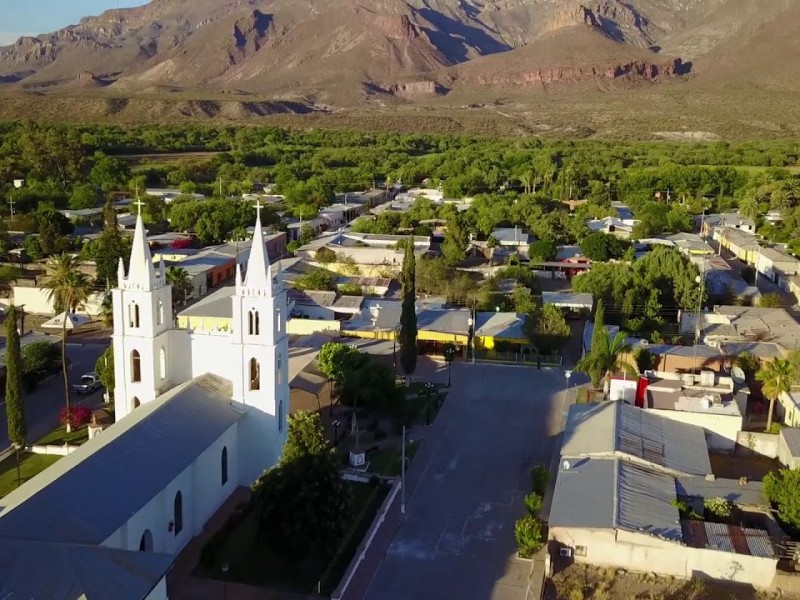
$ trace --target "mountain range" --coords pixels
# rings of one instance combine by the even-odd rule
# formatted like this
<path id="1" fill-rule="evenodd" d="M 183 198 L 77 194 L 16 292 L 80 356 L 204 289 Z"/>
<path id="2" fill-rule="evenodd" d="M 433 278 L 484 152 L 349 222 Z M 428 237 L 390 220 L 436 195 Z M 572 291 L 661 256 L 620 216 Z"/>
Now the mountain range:
<path id="1" fill-rule="evenodd" d="M 52 33 L 22 39 L 0 49 L 0 92 L 7 98 L 26 96 L 107 98 L 116 107 L 123 98 L 192 100 L 195 112 L 219 117 L 221 106 L 239 102 L 241 110 L 226 115 L 234 119 L 252 112 L 333 112 L 360 109 L 412 108 L 430 110 L 508 105 L 518 114 L 557 97 L 614 104 L 653 96 L 693 94 L 730 103 L 730 94 L 769 95 L 799 91 L 800 0 L 154 0 L 139 8 L 112 10 Z"/>

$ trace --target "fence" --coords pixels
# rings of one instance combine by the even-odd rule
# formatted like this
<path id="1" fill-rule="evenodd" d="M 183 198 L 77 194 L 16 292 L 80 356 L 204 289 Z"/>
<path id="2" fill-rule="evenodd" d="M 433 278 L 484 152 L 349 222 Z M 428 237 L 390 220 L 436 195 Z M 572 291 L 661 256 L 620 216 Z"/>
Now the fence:
<path id="1" fill-rule="evenodd" d="M 482 361 L 496 362 L 525 365 L 546 366 L 550 367 L 555 366 L 561 366 L 563 362 L 563 357 L 559 355 L 539 355 L 517 352 L 501 352 L 493 350 L 474 350 L 475 360 Z"/>

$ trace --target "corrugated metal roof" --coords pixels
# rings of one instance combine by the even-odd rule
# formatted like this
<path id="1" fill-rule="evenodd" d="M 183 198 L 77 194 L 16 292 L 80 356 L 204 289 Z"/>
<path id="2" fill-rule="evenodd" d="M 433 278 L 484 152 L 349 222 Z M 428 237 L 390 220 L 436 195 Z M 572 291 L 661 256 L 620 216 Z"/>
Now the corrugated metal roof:
<path id="1" fill-rule="evenodd" d="M 602 454 L 621 453 L 679 473 L 698 475 L 706 475 L 712 472 L 703 428 L 674 421 L 661 416 L 623 403 L 611 402 L 605 403 L 573 405 L 569 412 L 561 452 L 563 456 L 588 456 Z"/>
<path id="2" fill-rule="evenodd" d="M 498 339 L 526 339 L 526 335 L 524 331 L 525 315 L 520 314 L 513 312 L 478 312 L 476 316 L 476 335 L 480 337 L 490 337 Z"/>
<path id="3" fill-rule="evenodd" d="M 469 332 L 469 320 L 471 316 L 470 311 L 465 309 L 447 309 L 443 310 L 421 310 L 417 315 L 417 325 L 419 330 L 433 331 L 443 333 L 447 333 L 467 335 Z"/>
<path id="4" fill-rule="evenodd" d="M 549 521 L 550 527 L 572 527 L 602 529 L 614 528 L 637 532 L 677 541 L 682 538 L 678 510 L 670 503 L 676 498 L 674 480 L 671 476 L 615 458 L 568 459 L 571 464 L 569 469 L 558 473 Z"/>
<path id="5" fill-rule="evenodd" d="M 617 460 L 617 478 L 616 489 L 617 499 L 616 526 L 621 529 L 639 532 L 675 541 L 682 540 L 679 511 L 672 503 L 676 498 L 674 477 L 621 460 Z M 591 502 L 594 494 L 591 488 L 584 490 L 587 504 Z"/>
<path id="6" fill-rule="evenodd" d="M 179 317 L 197 317 L 232 318 L 233 311 L 233 307 L 231 298 L 235 292 L 235 286 L 229 286 L 220 289 L 185 309 L 178 314 Z"/>
<path id="7" fill-rule="evenodd" d="M 728 524 L 694 520 L 683 520 L 681 524 L 684 542 L 691 547 L 700 548 L 764 558 L 774 559 L 776 555 L 771 540 L 767 531 L 759 529 L 748 529 Z"/>
<path id="8" fill-rule="evenodd" d="M 741 484 L 739 480 L 721 478 L 708 481 L 705 477 L 691 476 L 678 476 L 676 480 L 676 488 L 679 496 L 700 498 L 707 499 L 720 497 L 739 505 L 761 506 L 770 504 L 765 500 L 763 493 L 763 486 L 761 482 L 749 481 L 745 484 Z"/>
<path id="9" fill-rule="evenodd" d="M 171 390 L 154 401 L 143 405 L 101 435 L 92 439 L 4 498 L 0 521 L 0 537 L 31 539 L 42 541 L 87 544 L 100 544 L 127 522 L 130 517 L 155 497 L 243 415 L 230 407 L 231 385 L 229 381 L 213 375 L 203 375 Z"/>
<path id="10" fill-rule="evenodd" d="M 83 598 L 94 600 L 140 600 L 146 597 L 166 574 L 175 560 L 174 556 L 159 553 L 126 551 L 99 546 L 89 546 L 35 542 L 20 540 L 0 540 L 0 598 L 30 598 L 54 600 L 72 600 Z"/>
<path id="11" fill-rule="evenodd" d="M 783 438 L 787 446 L 792 457 L 800 457 L 800 429 L 796 428 L 782 428 L 779 433 Z"/>

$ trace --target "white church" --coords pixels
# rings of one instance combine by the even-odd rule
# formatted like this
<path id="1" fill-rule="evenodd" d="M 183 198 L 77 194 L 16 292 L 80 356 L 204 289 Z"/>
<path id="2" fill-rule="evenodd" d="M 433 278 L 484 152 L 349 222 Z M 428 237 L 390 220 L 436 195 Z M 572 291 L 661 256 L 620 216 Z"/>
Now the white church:
<path id="1" fill-rule="evenodd" d="M 259 213 L 245 274 L 237 265 L 235 288 L 232 296 L 234 325 L 229 331 L 192 331 L 174 327 L 171 292 L 163 264 L 154 265 L 140 215 L 137 220 L 128 272 L 120 260 L 117 289 L 113 290 L 115 379 L 115 424 L 0 501 L 0 598 L 53 599 L 166 600 L 166 575 L 177 555 L 238 486 L 249 486 L 262 472 L 276 462 L 286 440 L 289 403 L 286 291 L 270 270 Z"/>

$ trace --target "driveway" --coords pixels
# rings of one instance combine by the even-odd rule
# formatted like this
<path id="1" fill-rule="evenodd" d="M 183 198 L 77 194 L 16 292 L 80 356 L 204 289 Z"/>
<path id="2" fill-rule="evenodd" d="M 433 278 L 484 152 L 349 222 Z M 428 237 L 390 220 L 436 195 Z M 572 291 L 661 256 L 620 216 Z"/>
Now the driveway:
<path id="1" fill-rule="evenodd" d="M 364 597 L 370 600 L 447 599 L 524 600 L 528 589 L 530 562 L 515 559 L 514 521 L 524 514 L 523 496 L 530 491 L 529 468 L 534 462 L 550 465 L 552 451 L 563 421 L 565 377 L 563 369 L 541 369 L 527 367 L 456 363 L 453 367 L 453 388 L 435 424 L 428 433 L 408 477 L 407 509 L 382 557 L 370 557 L 379 564 L 373 574 L 359 573 L 368 580 L 348 591 L 347 600 Z M 370 552 L 384 552 L 377 543 Z"/>
<path id="2" fill-rule="evenodd" d="M 58 425 L 60 412 L 64 406 L 65 400 L 63 377 L 60 372 L 47 380 L 31 393 L 25 396 L 25 405 L 29 442 L 33 442 L 49 432 Z M 82 374 L 94 370 L 98 358 L 105 350 L 108 344 L 67 344 L 68 357 L 71 362 L 69 374 L 71 384 L 77 382 Z M 0 402 L 0 454 L 10 447 L 7 432 L 7 421 L 5 404 Z M 92 406 L 102 402 L 102 390 L 90 396 L 79 396 L 73 393 L 71 399 L 73 403 L 81 403 Z"/>

